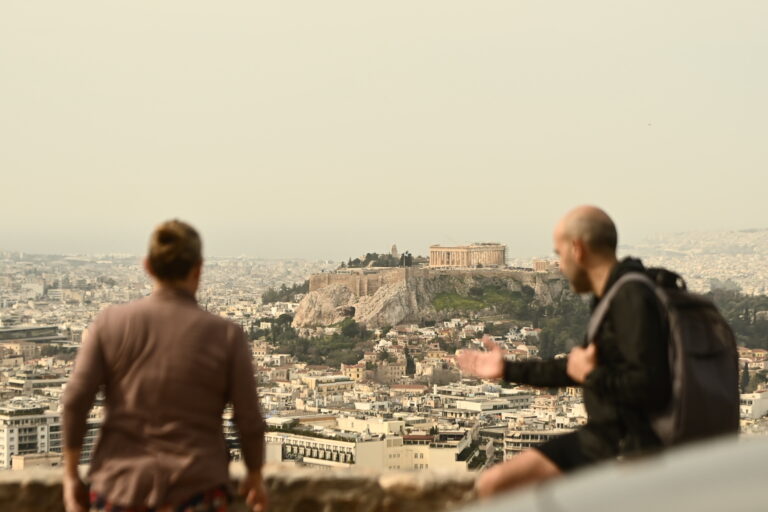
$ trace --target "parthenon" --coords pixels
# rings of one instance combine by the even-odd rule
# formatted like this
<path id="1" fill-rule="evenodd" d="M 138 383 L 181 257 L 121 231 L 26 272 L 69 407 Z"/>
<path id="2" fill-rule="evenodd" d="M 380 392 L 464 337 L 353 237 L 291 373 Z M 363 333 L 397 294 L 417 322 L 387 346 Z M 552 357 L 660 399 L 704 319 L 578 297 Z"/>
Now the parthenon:
<path id="1" fill-rule="evenodd" d="M 479 266 L 504 266 L 506 263 L 506 245 L 495 243 L 479 243 L 469 245 L 448 247 L 437 245 L 430 246 L 429 267 L 460 267 L 471 268 Z"/>

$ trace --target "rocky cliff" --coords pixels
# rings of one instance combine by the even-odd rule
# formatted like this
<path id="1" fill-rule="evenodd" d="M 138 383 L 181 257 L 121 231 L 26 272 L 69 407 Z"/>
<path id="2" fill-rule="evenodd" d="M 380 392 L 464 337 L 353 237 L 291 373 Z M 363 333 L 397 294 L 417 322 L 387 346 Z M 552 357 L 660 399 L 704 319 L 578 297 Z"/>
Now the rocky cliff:
<path id="1" fill-rule="evenodd" d="M 409 269 L 401 280 L 384 285 L 371 295 L 358 297 L 347 287 L 341 284 L 332 284 L 307 294 L 298 307 L 293 324 L 294 328 L 332 325 L 349 316 L 371 328 L 396 325 L 402 323 L 447 319 L 468 311 L 460 306 L 435 308 L 435 299 L 442 296 L 469 297 L 473 290 L 491 288 L 506 291 L 533 294 L 533 300 L 545 305 L 557 300 L 567 289 L 567 284 L 561 274 L 503 270 L 449 270 Z M 472 310 L 479 313 L 492 314 L 494 309 L 483 304 Z"/>

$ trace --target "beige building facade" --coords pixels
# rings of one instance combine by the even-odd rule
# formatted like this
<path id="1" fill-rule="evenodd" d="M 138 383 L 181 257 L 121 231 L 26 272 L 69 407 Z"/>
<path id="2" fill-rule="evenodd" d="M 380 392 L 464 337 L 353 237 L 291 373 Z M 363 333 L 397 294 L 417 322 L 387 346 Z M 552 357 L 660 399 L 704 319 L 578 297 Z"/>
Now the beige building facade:
<path id="1" fill-rule="evenodd" d="M 36 343 L 28 341 L 11 341 L 0 343 L 0 346 L 18 355 L 20 355 L 26 360 L 32 359 L 36 357 L 40 354 L 40 346 Z"/>
<path id="2" fill-rule="evenodd" d="M 506 262 L 506 246 L 502 244 L 492 243 L 482 243 L 462 246 L 457 246 L 449 247 L 437 245 L 430 246 L 429 267 L 450 267 L 469 268 L 493 266 L 505 266 Z"/>
<path id="3" fill-rule="evenodd" d="M 341 371 L 343 375 L 349 378 L 354 381 L 359 382 L 365 379 L 366 370 L 364 364 L 348 365 L 341 363 Z"/>
<path id="4" fill-rule="evenodd" d="M 534 259 L 532 265 L 535 272 L 541 272 L 543 273 L 555 271 L 559 268 L 559 263 L 556 261 L 544 259 Z"/>
<path id="5" fill-rule="evenodd" d="M 327 394 L 342 393 L 348 391 L 353 391 L 355 383 L 348 377 L 340 375 L 325 375 L 323 376 L 305 376 L 301 377 L 301 381 L 305 384 L 310 391 L 316 391 L 322 394 Z"/>
<path id="6" fill-rule="evenodd" d="M 467 471 L 472 460 L 466 456 L 461 456 L 470 445 L 471 441 L 468 437 L 451 443 L 440 443 L 433 441 L 433 436 L 404 436 L 386 435 L 376 436 L 367 440 L 347 440 L 310 437 L 290 433 L 268 432 L 265 436 L 265 458 L 267 463 L 293 463 L 305 466 L 331 469 L 340 468 L 363 468 L 379 471 L 399 471 L 433 469 L 445 471 Z"/>

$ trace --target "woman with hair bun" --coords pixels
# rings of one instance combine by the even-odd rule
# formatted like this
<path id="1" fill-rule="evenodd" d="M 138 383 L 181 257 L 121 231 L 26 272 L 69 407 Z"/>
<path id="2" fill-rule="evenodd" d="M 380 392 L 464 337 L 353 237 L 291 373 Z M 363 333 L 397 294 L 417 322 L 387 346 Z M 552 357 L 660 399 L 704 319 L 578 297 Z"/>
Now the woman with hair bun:
<path id="1" fill-rule="evenodd" d="M 251 511 L 258 512 L 266 509 L 266 494 L 261 475 L 264 447 L 264 424 L 260 413 L 250 351 L 241 327 L 202 310 L 195 300 L 202 269 L 202 243 L 195 228 L 176 219 L 159 225 L 153 232 L 144 266 L 155 283 L 151 295 L 130 303 L 107 308 L 95 318 L 80 349 L 63 397 L 64 456 L 64 499 L 67 512 L 105 511 L 122 512 L 226 512 L 232 495 L 229 489 L 228 452 L 222 429 L 222 413 L 227 403 L 232 403 L 248 474 L 241 488 Z M 90 465 L 90 495 L 77 473 L 88 413 L 98 390 L 103 387 L 105 398 L 105 417 Z"/>

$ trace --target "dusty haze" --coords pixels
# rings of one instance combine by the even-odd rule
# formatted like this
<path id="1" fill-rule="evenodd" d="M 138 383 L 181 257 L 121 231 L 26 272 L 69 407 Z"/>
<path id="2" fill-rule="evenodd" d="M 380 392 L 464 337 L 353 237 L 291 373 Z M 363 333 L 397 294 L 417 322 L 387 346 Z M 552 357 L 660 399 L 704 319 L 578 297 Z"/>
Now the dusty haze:
<path id="1" fill-rule="evenodd" d="M 423 254 L 430 243 L 505 242 L 512 257 L 549 253 L 551 225 L 575 203 L 598 203 L 616 218 L 623 242 L 670 231 L 766 227 L 768 83 L 768 3 L 761 1 L 698 1 L 625 3 L 612 1 L 391 1 L 203 2 L 189 1 L 73 2 L 5 0 L 0 6 L 0 166 L 4 193 L 0 206 L 0 249 L 39 252 L 142 252 L 152 225 L 171 216 L 186 219 L 201 228 L 209 255 L 342 258 L 369 250 L 387 250 L 391 243 Z"/>

